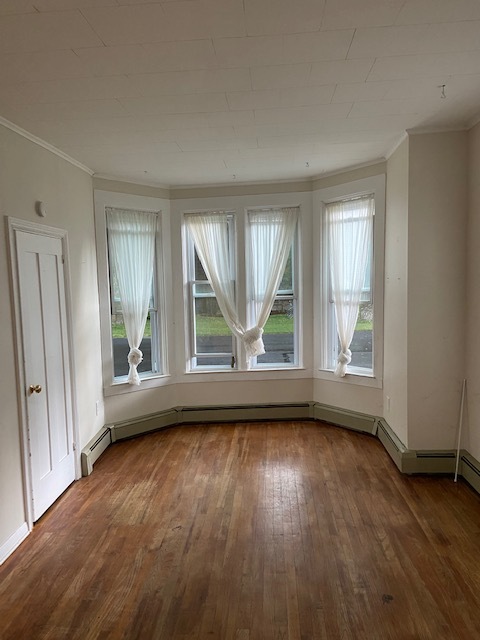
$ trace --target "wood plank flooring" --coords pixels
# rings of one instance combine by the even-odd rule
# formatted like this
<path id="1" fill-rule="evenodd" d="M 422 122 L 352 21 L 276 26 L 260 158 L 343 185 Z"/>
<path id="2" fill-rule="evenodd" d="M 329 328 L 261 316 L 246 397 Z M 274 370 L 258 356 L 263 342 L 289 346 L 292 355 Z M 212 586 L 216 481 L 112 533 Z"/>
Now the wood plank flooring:
<path id="1" fill-rule="evenodd" d="M 35 526 L 34 531 L 0 569 L 0 639 L 5 640 L 137 640 L 317 640 L 473 640 L 480 637 L 480 497 L 462 481 L 455 485 L 451 477 L 402 477 L 375 438 L 312 422 L 266 423 L 184 426 L 112 445 L 99 461 L 92 475 L 74 484 Z"/>

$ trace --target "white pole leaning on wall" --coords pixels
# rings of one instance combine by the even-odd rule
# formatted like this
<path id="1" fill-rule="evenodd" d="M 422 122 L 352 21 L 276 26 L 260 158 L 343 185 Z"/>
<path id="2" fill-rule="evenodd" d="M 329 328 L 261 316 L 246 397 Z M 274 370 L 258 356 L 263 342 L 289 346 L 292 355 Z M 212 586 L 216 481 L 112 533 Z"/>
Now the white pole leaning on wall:
<path id="1" fill-rule="evenodd" d="M 457 482 L 458 473 L 460 457 L 461 435 L 462 431 L 463 419 L 464 407 L 466 388 L 466 379 L 464 379 L 462 385 L 462 390 L 461 399 L 459 420 L 458 431 L 457 448 L 456 463 L 455 471 L 454 482 Z"/>

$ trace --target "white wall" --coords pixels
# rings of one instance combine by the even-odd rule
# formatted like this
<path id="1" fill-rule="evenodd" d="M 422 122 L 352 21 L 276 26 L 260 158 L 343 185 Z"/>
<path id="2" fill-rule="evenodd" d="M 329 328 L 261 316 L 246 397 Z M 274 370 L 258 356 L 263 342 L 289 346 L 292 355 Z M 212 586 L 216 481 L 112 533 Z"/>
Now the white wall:
<path id="1" fill-rule="evenodd" d="M 407 259 L 408 243 L 408 187 L 409 141 L 407 137 L 388 160 L 387 167 L 385 255 L 384 326 L 384 369 L 383 414 L 389 425 L 404 444 L 408 445 L 408 432 L 407 416 L 408 412 L 407 381 L 407 311 L 408 291 L 407 287 L 408 265 Z"/>
<path id="2" fill-rule="evenodd" d="M 88 174 L 57 156 L 0 125 L 0 214 L 66 229 L 69 236 L 73 307 L 73 332 L 77 373 L 76 377 L 78 398 L 78 420 L 81 448 L 103 424 L 103 415 L 95 416 L 95 401 L 102 398 L 101 379 L 98 304 L 93 216 L 92 181 Z M 0 390 L 0 547 L 25 523 L 21 462 L 18 393 L 16 379 L 13 324 L 9 277 L 9 260 L 7 254 L 7 234 L 3 231 L 0 241 L 0 327 L 0 352 L 2 356 L 2 382 Z M 46 219 L 41 219 L 35 213 L 34 207 L 37 200 L 45 202 L 48 210 Z"/>
<path id="3" fill-rule="evenodd" d="M 467 161 L 467 132 L 449 132 L 410 136 L 409 147 L 408 284 L 408 447 L 415 449 L 454 449 L 460 400 L 461 385 L 465 372 L 466 283 Z"/>
<path id="4" fill-rule="evenodd" d="M 468 149 L 469 178 L 468 183 L 469 218 L 468 223 L 468 267 L 467 290 L 467 314 L 466 351 L 466 368 L 468 408 L 465 425 L 465 436 L 463 444 L 476 459 L 480 460 L 480 369 L 479 365 L 480 343 L 480 289 L 479 285 L 480 263 L 480 123 L 469 132 Z"/>

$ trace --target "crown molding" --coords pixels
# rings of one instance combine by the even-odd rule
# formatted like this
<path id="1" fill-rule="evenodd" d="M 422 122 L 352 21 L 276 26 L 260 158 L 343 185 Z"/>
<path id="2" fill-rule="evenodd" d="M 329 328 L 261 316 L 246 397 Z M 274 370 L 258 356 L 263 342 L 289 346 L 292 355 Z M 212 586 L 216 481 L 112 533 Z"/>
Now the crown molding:
<path id="1" fill-rule="evenodd" d="M 405 130 L 400 137 L 394 144 L 391 148 L 389 152 L 386 154 L 385 159 L 388 161 L 395 152 L 406 139 L 408 139 L 408 134 Z"/>
<path id="2" fill-rule="evenodd" d="M 318 174 L 309 179 L 314 182 L 327 178 L 334 176 L 352 172 L 358 170 L 372 166 L 381 164 L 386 161 L 386 157 L 380 157 L 361 163 L 360 163 L 339 169 L 325 172 Z"/>
<path id="3" fill-rule="evenodd" d="M 88 167 L 54 146 L 6 119 L 0 116 L 0 124 L 6 128 L 23 137 L 37 145 L 56 155 L 69 163 L 85 172 L 91 176 L 94 176 L 94 171 Z"/>
<path id="4" fill-rule="evenodd" d="M 161 189 L 168 190 L 172 189 L 172 187 L 168 185 L 154 181 L 144 180 L 139 179 L 135 181 L 131 179 L 121 178 L 112 174 L 96 173 L 95 171 L 92 175 L 94 179 L 106 180 L 120 183 L 136 185 L 144 186 Z"/>
<path id="5" fill-rule="evenodd" d="M 469 126 L 465 124 L 461 124 L 453 126 L 428 126 L 409 129 L 406 130 L 407 135 L 411 136 L 415 135 L 432 134 L 438 133 L 459 132 L 465 131 L 469 129 Z"/>

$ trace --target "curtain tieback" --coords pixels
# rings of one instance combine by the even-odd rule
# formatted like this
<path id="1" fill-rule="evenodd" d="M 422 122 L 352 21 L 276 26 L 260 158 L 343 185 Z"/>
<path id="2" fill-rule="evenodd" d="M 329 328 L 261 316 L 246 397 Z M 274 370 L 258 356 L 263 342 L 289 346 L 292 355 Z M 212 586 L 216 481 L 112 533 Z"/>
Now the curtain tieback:
<path id="1" fill-rule="evenodd" d="M 243 340 L 245 345 L 247 356 L 251 357 L 264 354 L 265 353 L 264 346 L 262 338 L 263 330 L 261 327 L 256 326 L 244 332 Z"/>
<path id="2" fill-rule="evenodd" d="M 138 366 L 143 360 L 143 355 L 142 351 L 136 348 L 131 348 L 129 353 L 128 356 L 128 363 L 131 365 Z"/>
<path id="3" fill-rule="evenodd" d="M 338 357 L 338 363 L 344 365 L 348 365 L 351 361 L 351 359 L 352 353 L 350 349 L 346 349 L 346 350 L 341 352 Z"/>

